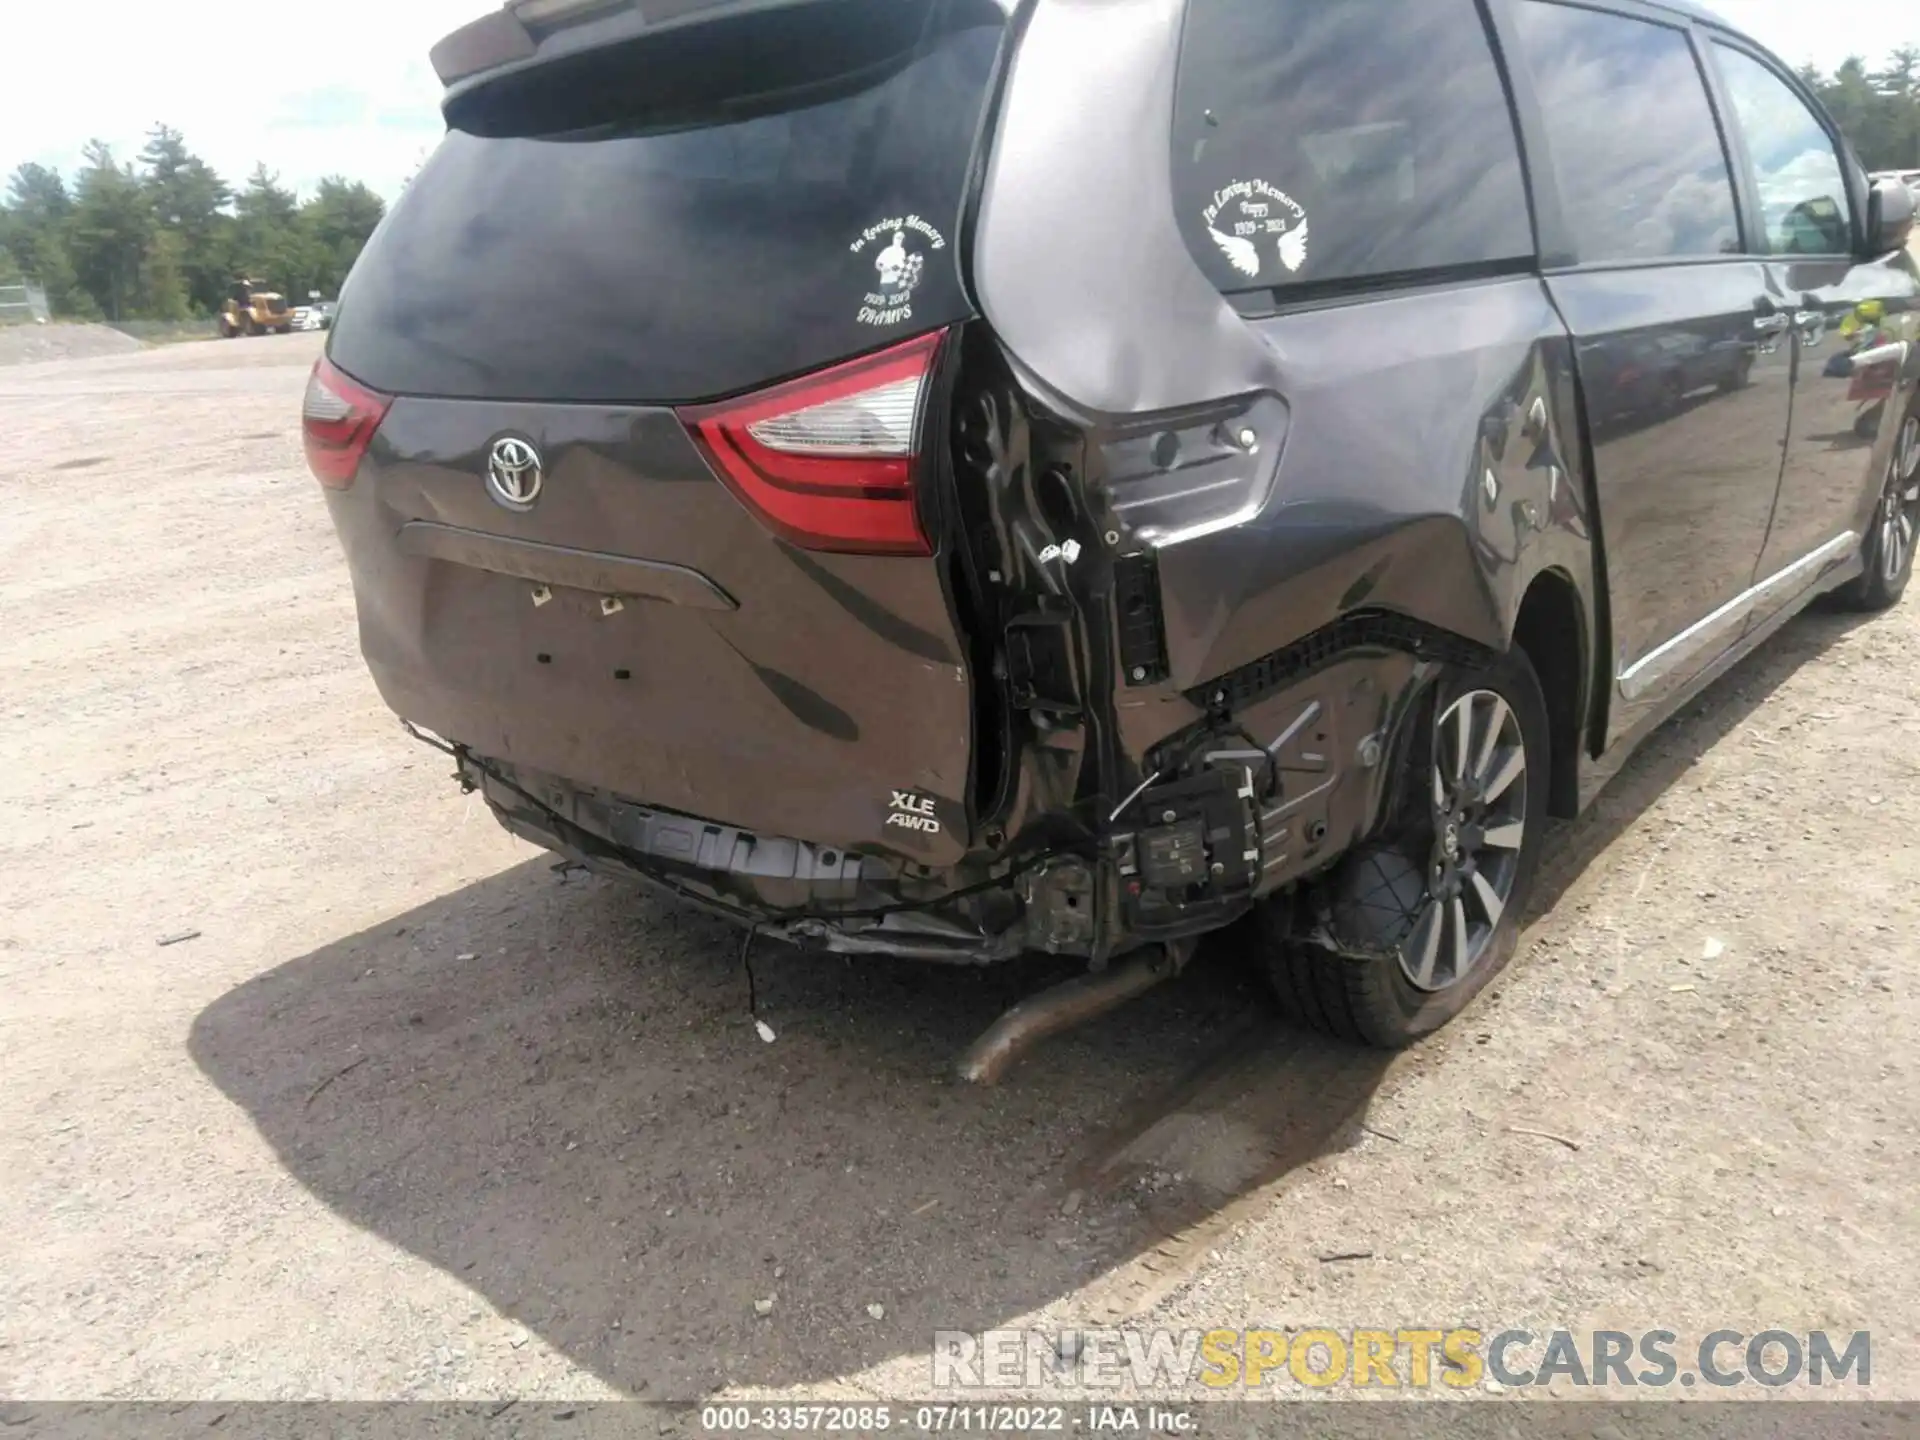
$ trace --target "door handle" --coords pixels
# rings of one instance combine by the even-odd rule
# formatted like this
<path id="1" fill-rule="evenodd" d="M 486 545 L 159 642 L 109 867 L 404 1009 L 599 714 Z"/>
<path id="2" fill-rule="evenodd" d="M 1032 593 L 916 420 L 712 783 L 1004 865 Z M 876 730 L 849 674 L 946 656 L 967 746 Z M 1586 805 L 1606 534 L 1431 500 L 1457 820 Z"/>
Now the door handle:
<path id="1" fill-rule="evenodd" d="M 1762 334 L 1780 334 L 1791 328 L 1794 321 L 1784 314 L 1774 314 L 1757 317 L 1753 322 L 1755 331 Z"/>

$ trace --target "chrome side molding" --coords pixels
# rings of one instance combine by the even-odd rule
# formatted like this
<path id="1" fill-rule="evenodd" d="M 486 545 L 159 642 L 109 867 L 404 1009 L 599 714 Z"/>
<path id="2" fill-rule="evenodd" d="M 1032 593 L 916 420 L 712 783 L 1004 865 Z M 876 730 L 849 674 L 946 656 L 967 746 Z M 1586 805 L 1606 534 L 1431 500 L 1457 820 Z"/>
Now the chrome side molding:
<path id="1" fill-rule="evenodd" d="M 1767 596 L 1797 581 L 1810 581 L 1815 571 L 1842 559 L 1859 546 L 1860 536 L 1851 530 L 1832 539 L 1750 588 L 1644 656 L 1618 675 L 1617 684 L 1621 697 L 1630 701 L 1640 697 L 1687 662 L 1722 641 L 1731 639 L 1731 633 L 1744 624 Z"/>

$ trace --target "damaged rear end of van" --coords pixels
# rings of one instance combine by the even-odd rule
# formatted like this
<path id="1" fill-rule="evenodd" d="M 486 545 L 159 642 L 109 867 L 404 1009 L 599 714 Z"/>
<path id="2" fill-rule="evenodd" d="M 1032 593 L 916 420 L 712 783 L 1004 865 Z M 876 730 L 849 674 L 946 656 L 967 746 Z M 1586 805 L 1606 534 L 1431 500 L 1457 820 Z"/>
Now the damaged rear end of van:
<path id="1" fill-rule="evenodd" d="M 1272 521 L 1303 375 L 1351 373 L 1357 349 L 1325 323 L 1299 334 L 1292 372 L 1203 273 L 1179 227 L 1165 162 L 1182 4 L 1135 0 L 1122 27 L 1083 3 L 1016 7 L 985 0 L 592 3 L 540 0 L 484 17 L 436 48 L 450 132 L 360 257 L 306 400 L 307 445 L 352 569 L 364 655 L 387 704 L 444 745 L 508 830 L 594 869 L 644 880 L 774 937 L 829 950 L 984 965 L 1037 951 L 1107 962 L 1131 951 L 1170 955 L 1328 867 L 1380 822 L 1432 676 L 1504 643 L 1458 523 L 1347 504 L 1312 448 L 1286 524 Z M 1515 427 L 1548 380 L 1522 363 L 1485 401 Z M 1521 357 L 1548 315 L 1520 294 L 1490 341 Z M 1366 428 L 1366 411 L 1328 389 L 1319 396 L 1328 437 Z M 1434 592 L 1465 597 L 1452 612 L 1413 618 Z"/>

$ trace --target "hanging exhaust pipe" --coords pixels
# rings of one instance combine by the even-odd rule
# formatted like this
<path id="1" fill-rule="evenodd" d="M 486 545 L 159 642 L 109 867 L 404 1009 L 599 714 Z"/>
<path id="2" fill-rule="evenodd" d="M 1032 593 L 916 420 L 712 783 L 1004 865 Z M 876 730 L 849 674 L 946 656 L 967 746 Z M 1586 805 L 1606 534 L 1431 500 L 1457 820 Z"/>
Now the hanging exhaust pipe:
<path id="1" fill-rule="evenodd" d="M 958 1077 L 967 1083 L 988 1086 L 998 1083 L 1015 1061 L 1043 1040 L 1117 1008 L 1178 974 L 1192 950 L 1191 942 L 1176 947 L 1155 947 L 1144 951 L 1115 968 L 1082 976 L 1040 992 L 1009 1009 L 962 1054 L 957 1067 Z"/>

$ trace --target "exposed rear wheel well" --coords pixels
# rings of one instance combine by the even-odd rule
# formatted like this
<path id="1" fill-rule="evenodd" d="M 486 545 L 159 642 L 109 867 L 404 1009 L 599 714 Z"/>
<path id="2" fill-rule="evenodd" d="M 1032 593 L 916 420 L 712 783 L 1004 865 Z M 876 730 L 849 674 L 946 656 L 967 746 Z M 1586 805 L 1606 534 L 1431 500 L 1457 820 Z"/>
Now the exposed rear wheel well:
<path id="1" fill-rule="evenodd" d="M 1525 654 L 1539 679 L 1546 705 L 1551 734 L 1550 813 L 1557 818 L 1572 819 L 1578 812 L 1579 756 L 1585 725 L 1587 638 L 1578 597 L 1571 582 L 1556 572 L 1544 572 L 1533 581 L 1522 603 L 1513 637 L 1514 648 Z"/>

